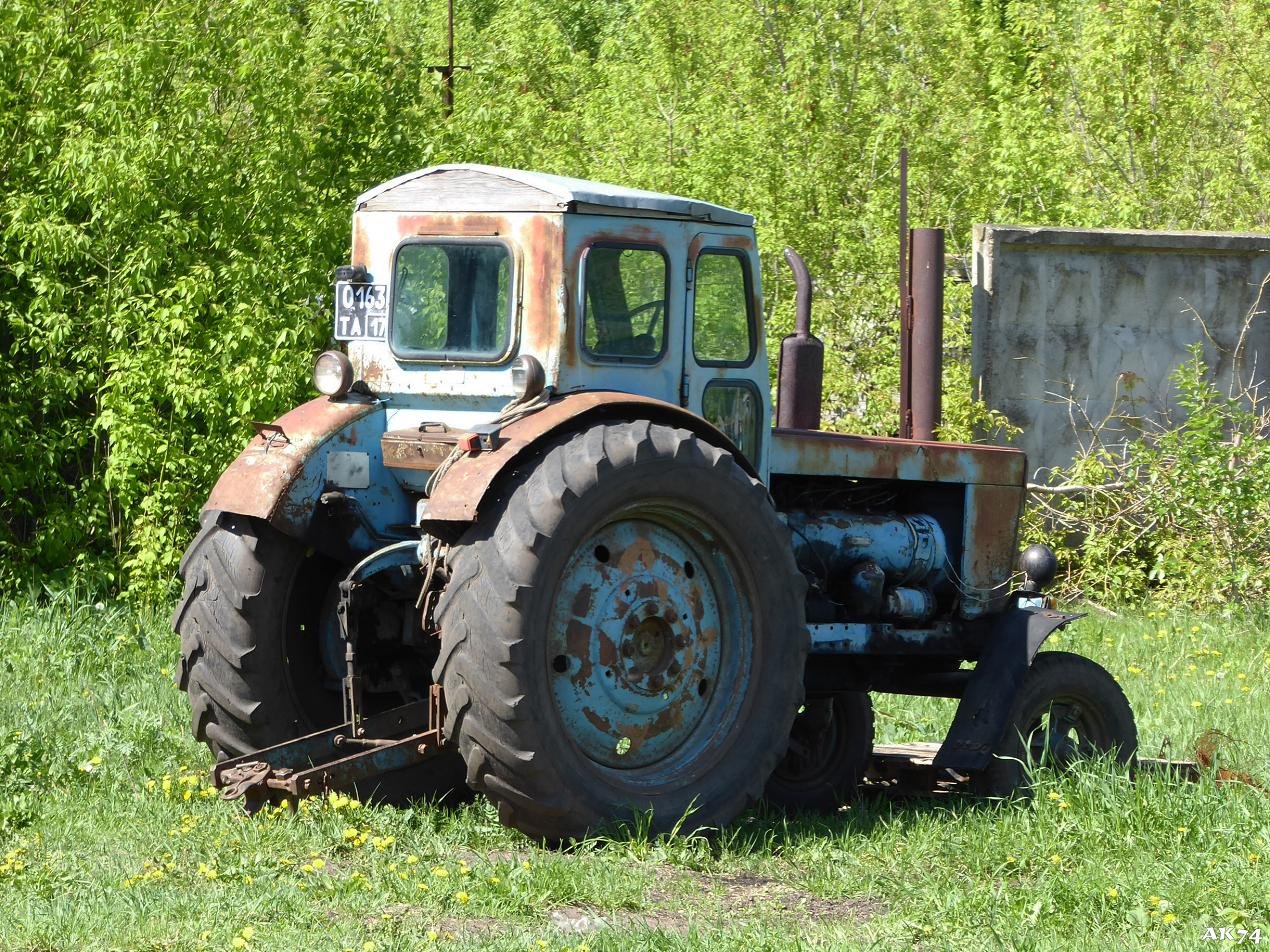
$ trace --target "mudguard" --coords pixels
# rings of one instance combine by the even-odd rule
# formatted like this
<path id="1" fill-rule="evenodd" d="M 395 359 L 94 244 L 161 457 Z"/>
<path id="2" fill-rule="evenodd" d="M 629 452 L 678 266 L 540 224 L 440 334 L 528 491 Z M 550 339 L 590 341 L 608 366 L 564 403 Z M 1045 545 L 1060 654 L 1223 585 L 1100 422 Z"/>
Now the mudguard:
<path id="1" fill-rule="evenodd" d="M 586 391 L 557 397 L 540 410 L 503 427 L 497 437 L 495 449 L 476 450 L 456 461 L 443 476 L 421 509 L 420 520 L 428 530 L 443 538 L 477 518 L 481 504 L 502 473 L 532 454 L 533 450 L 565 432 L 571 432 L 609 419 L 644 420 L 687 429 L 714 445 L 728 451 L 751 476 L 758 478 L 757 473 L 728 437 L 707 421 L 676 405 L 652 398 L 626 393 L 603 391 Z"/>
<path id="2" fill-rule="evenodd" d="M 412 522 L 412 502 L 383 466 L 380 441 L 385 425 L 384 404 L 379 400 L 352 395 L 338 400 L 316 398 L 288 412 L 271 425 L 257 425 L 258 432 L 217 481 L 203 511 L 232 512 L 267 521 L 285 535 L 305 539 L 324 491 L 333 490 L 354 501 L 358 519 L 350 531 L 349 546 L 355 551 L 368 551 L 382 544 L 388 526 Z"/>
<path id="3" fill-rule="evenodd" d="M 1011 709 L 1033 659 L 1045 640 L 1054 632 L 1083 615 L 1057 612 L 1052 610 L 1015 608 L 1002 614 L 998 620 L 985 651 L 968 682 L 948 733 L 933 763 L 936 768 L 949 768 L 962 773 L 983 770 L 990 764 L 992 755 L 1004 738 Z"/>

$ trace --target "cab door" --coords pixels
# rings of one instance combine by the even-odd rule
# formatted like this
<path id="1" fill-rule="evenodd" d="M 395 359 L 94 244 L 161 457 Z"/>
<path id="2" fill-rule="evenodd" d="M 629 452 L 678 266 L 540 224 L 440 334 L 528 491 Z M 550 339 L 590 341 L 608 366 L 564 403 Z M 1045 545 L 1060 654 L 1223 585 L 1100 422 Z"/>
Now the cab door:
<path id="1" fill-rule="evenodd" d="M 739 230 L 735 232 L 698 232 L 690 241 L 688 251 L 684 353 L 681 403 L 725 432 L 759 473 L 766 472 L 770 413 L 770 384 L 761 325 L 761 298 L 757 252 L 751 232 Z"/>

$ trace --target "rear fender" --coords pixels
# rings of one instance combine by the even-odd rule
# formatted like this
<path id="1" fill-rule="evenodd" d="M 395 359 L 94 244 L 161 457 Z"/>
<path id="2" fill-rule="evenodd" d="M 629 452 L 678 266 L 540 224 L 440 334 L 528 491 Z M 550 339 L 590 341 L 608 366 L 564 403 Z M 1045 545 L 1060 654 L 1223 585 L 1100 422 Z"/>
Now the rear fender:
<path id="1" fill-rule="evenodd" d="M 1084 615 L 1057 612 L 1052 610 L 1015 608 L 1005 612 L 998 618 L 986 650 L 980 658 L 967 683 L 949 731 L 934 761 L 935 767 L 967 772 L 985 769 L 1004 737 L 1015 699 L 1034 657 L 1046 639 L 1056 631 Z"/>
<path id="2" fill-rule="evenodd" d="M 482 505 L 503 475 L 563 434 L 573 432 L 611 420 L 642 420 L 687 429 L 708 442 L 731 453 L 750 476 L 759 478 L 757 473 L 728 437 L 707 421 L 678 406 L 655 399 L 627 393 L 603 391 L 587 391 L 556 398 L 544 408 L 505 427 L 499 432 L 496 449 L 475 451 L 458 459 L 441 478 L 430 497 L 420 504 L 420 521 L 426 530 L 440 538 L 453 540 L 479 515 Z"/>
<path id="3" fill-rule="evenodd" d="M 309 542 L 339 558 L 363 554 L 403 535 L 399 528 L 413 522 L 412 502 L 383 466 L 380 438 L 385 430 L 384 405 L 378 400 L 316 398 L 288 412 L 274 423 L 263 427 L 219 478 L 204 508 L 204 512 L 237 513 L 266 521 L 284 534 Z M 327 514 L 332 518 L 319 520 L 319 513 Z"/>

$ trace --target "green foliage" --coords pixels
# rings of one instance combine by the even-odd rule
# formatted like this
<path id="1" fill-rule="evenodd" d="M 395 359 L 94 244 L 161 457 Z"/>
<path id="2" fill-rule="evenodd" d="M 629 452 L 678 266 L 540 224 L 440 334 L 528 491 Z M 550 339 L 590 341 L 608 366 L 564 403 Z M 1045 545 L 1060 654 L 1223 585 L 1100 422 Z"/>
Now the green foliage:
<path id="1" fill-rule="evenodd" d="M 69 567 L 140 595 L 165 593 L 208 488 L 248 435 L 248 419 L 270 419 L 304 397 L 311 356 L 327 339 L 330 269 L 347 260 L 351 201 L 363 188 L 432 161 L 479 161 L 584 176 L 699 197 L 756 213 L 764 254 L 770 342 L 792 329 L 793 286 L 777 252 L 788 243 L 804 254 L 818 285 L 814 324 L 827 345 L 826 423 L 834 428 L 885 434 L 896 427 L 895 154 L 904 140 L 912 147 L 912 222 L 948 227 L 950 251 L 967 257 L 973 222 L 1001 220 L 1087 226 L 1266 228 L 1270 157 L 1264 78 L 1270 71 L 1269 23 L 1258 0 L 952 0 L 908 0 L 847 8 L 803 0 L 745 4 L 652 0 L 459 3 L 456 113 L 444 118 L 435 71 L 446 45 L 440 0 L 177 0 L 157 6 L 132 0 L 86 0 L 64 5 L 9 0 L 0 18 L 0 414 L 0 582 Z M 967 295 L 956 293 L 946 328 L 954 361 L 946 377 L 947 436 L 994 424 L 970 398 Z"/>
<path id="2" fill-rule="evenodd" d="M 1035 511 L 1036 528 L 1052 536 L 1069 566 L 1068 586 L 1096 598 L 1122 603 L 1151 596 L 1167 603 L 1219 605 L 1232 601 L 1261 604 L 1270 589 L 1270 552 L 1251 528 L 1270 519 L 1270 454 L 1265 407 L 1254 394 L 1224 395 L 1209 381 L 1198 344 L 1193 346 L 1191 359 L 1174 371 L 1172 378 L 1185 419 L 1179 423 L 1141 421 L 1142 431 L 1115 453 L 1097 443 L 1065 472 L 1055 472 L 1052 484 L 1115 487 L 1053 497 Z"/>

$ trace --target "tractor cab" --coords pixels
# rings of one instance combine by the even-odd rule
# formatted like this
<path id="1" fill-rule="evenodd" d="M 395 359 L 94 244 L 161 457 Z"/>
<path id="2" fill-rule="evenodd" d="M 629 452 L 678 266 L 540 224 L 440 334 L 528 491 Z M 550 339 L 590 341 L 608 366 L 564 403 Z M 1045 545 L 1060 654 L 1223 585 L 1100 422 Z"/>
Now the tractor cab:
<path id="1" fill-rule="evenodd" d="M 685 409 L 717 427 L 756 468 L 763 465 L 769 407 L 769 377 L 763 338 L 759 266 L 752 216 L 699 201 L 550 175 L 476 165 L 446 165 L 420 170 L 388 182 L 359 196 L 354 213 L 352 264 L 337 275 L 335 337 L 346 342 L 354 380 L 388 402 L 388 430 L 417 432 L 424 422 L 457 430 L 485 421 L 529 386 L 562 394 L 600 390 L 650 398 Z"/>

